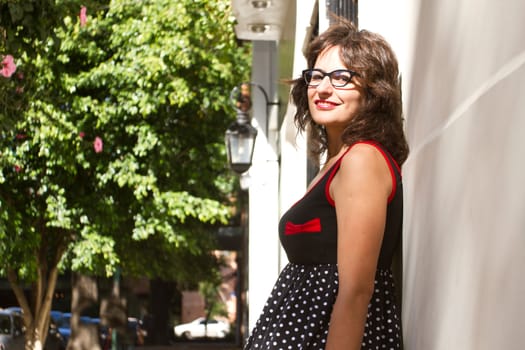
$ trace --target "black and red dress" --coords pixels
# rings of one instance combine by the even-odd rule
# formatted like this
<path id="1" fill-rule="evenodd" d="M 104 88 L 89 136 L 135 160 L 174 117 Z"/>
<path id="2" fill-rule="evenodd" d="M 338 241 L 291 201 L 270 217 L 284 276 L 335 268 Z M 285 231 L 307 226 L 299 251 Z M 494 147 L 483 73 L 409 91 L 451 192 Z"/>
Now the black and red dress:
<path id="1" fill-rule="evenodd" d="M 342 158 L 348 153 L 348 149 L 326 173 L 304 196 L 282 216 L 279 225 L 280 240 L 287 254 L 289 262 L 282 271 L 245 346 L 245 350 L 265 349 L 320 350 L 325 348 L 332 308 L 337 296 L 338 288 L 337 249 L 337 223 L 334 202 L 329 193 L 329 186 L 340 165 Z M 400 240 L 402 227 L 403 203 L 403 195 L 400 170 L 396 163 L 384 148 L 376 143 L 366 142 L 377 148 L 384 156 L 389 166 L 392 177 L 393 187 L 388 203 L 385 229 L 375 279 L 375 288 L 369 306 L 362 346 L 364 350 L 400 349 L 402 341 L 400 314 L 396 304 L 396 295 L 393 277 L 390 268 L 394 252 Z"/>

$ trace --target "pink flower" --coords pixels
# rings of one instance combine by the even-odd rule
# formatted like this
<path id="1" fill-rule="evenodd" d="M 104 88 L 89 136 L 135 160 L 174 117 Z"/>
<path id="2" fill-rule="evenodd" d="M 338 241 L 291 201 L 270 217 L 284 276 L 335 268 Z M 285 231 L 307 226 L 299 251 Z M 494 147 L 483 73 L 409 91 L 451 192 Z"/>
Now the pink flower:
<path id="1" fill-rule="evenodd" d="M 6 55 L 2 61 L 2 65 L 0 73 L 3 77 L 10 78 L 12 74 L 16 71 L 16 66 L 12 55 Z"/>
<path id="2" fill-rule="evenodd" d="M 14 165 L 14 168 L 17 173 L 21 172 L 22 168 L 18 165 Z"/>
<path id="3" fill-rule="evenodd" d="M 82 131 L 80 133 L 79 131 L 79 136 L 82 140 L 84 138 L 85 134 L 86 133 Z"/>
<path id="4" fill-rule="evenodd" d="M 102 152 L 103 148 L 103 142 L 101 138 L 97 136 L 95 139 L 93 144 L 95 152 L 98 153 Z"/>
<path id="5" fill-rule="evenodd" d="M 83 27 L 86 25 L 87 21 L 87 9 L 85 6 L 81 6 L 79 17 L 80 21 L 80 26 Z"/>

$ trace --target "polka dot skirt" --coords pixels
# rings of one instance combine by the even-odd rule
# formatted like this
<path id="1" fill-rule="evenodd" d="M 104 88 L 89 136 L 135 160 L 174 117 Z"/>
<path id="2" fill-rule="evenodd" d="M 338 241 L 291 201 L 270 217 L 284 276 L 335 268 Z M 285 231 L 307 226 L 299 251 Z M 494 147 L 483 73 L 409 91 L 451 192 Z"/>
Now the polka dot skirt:
<path id="1" fill-rule="evenodd" d="M 332 308 L 336 298 L 338 289 L 338 281 L 337 266 L 333 264 L 311 265 L 302 265 L 290 263 L 282 271 L 245 346 L 244 350 L 301 350 L 324 350 Z M 375 290 L 368 308 L 368 314 L 362 346 L 362 350 L 388 350 L 401 349 L 401 325 L 400 318 L 396 309 L 393 277 L 389 271 L 379 270 L 376 275 Z"/>

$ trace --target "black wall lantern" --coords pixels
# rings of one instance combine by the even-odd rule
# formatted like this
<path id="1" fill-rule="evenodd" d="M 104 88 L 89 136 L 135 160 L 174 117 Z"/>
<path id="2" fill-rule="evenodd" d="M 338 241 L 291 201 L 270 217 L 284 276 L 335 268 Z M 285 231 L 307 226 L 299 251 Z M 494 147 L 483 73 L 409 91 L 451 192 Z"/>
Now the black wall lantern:
<path id="1" fill-rule="evenodd" d="M 257 86 L 263 93 L 265 97 L 267 106 L 279 103 L 269 103 L 267 95 L 264 89 L 259 85 L 251 83 L 241 83 L 240 88 L 236 87 L 231 91 L 230 98 L 236 110 L 236 121 L 230 125 L 225 134 L 225 138 L 227 150 L 228 161 L 231 169 L 239 174 L 246 172 L 251 166 L 257 131 L 251 124 L 251 117 L 249 113 L 252 104 L 251 97 L 250 86 Z"/>

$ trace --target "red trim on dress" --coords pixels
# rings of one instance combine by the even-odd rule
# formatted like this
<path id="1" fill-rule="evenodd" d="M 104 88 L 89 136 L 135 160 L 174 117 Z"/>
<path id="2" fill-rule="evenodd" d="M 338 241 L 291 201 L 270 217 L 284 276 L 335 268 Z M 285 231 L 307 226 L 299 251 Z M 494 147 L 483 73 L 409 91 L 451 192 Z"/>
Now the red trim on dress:
<path id="1" fill-rule="evenodd" d="M 391 158 L 399 173 L 401 173 L 400 169 L 396 161 L 384 150 L 379 146 L 377 142 L 373 141 L 361 141 L 356 143 L 355 143 L 347 149 L 343 155 L 339 158 L 326 184 L 325 189 L 326 198 L 331 205 L 335 207 L 335 202 L 331 196 L 329 190 L 330 185 L 332 180 L 340 166 L 342 159 L 354 145 L 359 144 L 367 144 L 372 146 L 378 150 L 382 154 L 386 161 L 391 175 L 392 183 L 392 189 L 390 194 L 388 198 L 388 203 L 390 203 L 394 197 L 396 192 L 397 187 L 397 183 L 395 173 L 390 160 Z"/>
<path id="2" fill-rule="evenodd" d="M 340 164 L 343 158 L 350 150 L 353 146 L 353 145 L 347 149 L 335 163 L 331 173 L 330 173 L 329 177 L 325 186 L 325 195 L 327 199 L 328 202 L 333 206 L 335 206 L 335 202 L 332 198 L 329 192 L 329 188 L 332 181 L 336 173 L 340 166 Z"/>

